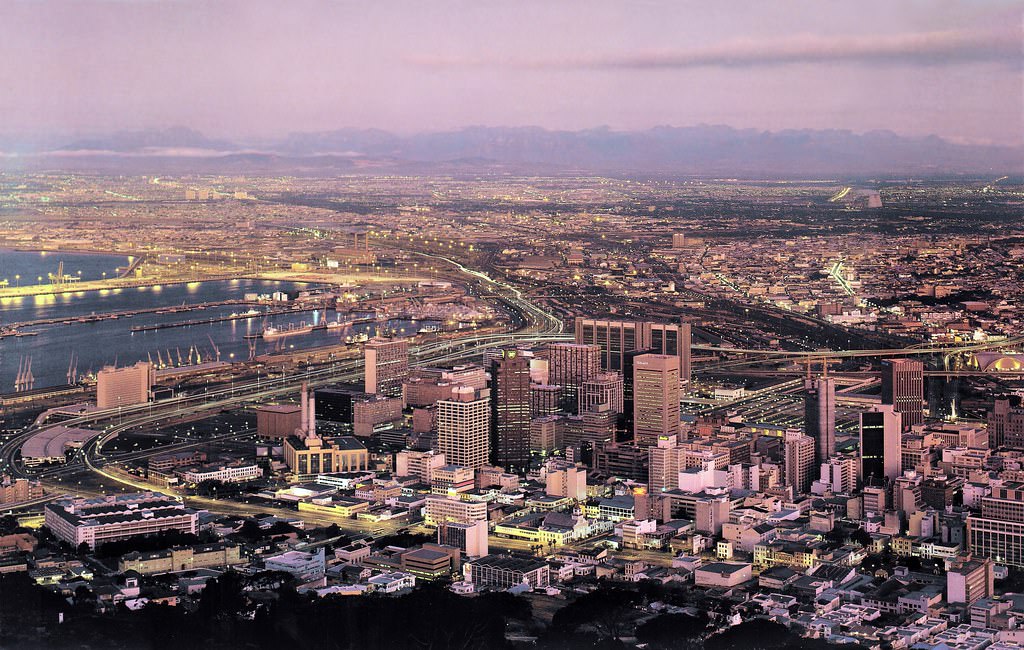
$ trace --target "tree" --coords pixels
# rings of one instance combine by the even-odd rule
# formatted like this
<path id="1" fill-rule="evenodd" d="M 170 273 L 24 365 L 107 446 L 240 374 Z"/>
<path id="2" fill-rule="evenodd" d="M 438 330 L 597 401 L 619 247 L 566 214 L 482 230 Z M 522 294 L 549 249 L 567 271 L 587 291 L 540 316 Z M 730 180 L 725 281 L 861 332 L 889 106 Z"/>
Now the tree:
<path id="1" fill-rule="evenodd" d="M 703 614 L 699 617 L 690 616 L 685 614 L 662 614 L 648 621 L 637 627 L 636 636 L 639 641 L 656 650 L 697 650 L 703 647 L 703 638 L 708 630 L 708 618 Z"/>
<path id="2" fill-rule="evenodd" d="M 625 626 L 632 608 L 641 601 L 641 597 L 637 592 L 614 588 L 601 587 L 596 591 L 583 595 L 556 613 L 552 620 L 552 627 L 563 632 L 571 633 L 583 625 L 590 625 L 603 637 L 611 639 L 619 639 L 625 631 Z"/>
<path id="3" fill-rule="evenodd" d="M 871 535 L 863 528 L 858 528 L 851 536 L 852 540 L 864 547 L 870 546 L 873 542 Z"/>

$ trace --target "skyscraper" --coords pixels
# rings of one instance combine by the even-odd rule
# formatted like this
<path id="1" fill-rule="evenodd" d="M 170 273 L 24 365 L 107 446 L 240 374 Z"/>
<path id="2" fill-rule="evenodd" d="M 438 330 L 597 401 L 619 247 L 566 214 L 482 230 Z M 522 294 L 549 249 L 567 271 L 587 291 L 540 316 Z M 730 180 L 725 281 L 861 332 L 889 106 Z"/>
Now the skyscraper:
<path id="1" fill-rule="evenodd" d="M 882 404 L 894 406 L 896 411 L 902 415 L 902 424 L 903 430 L 909 430 L 912 426 L 923 423 L 924 375 L 922 362 L 911 359 L 892 359 L 882 361 Z"/>
<path id="2" fill-rule="evenodd" d="M 104 409 L 129 406 L 149 401 L 152 387 L 155 381 L 155 369 L 152 363 L 146 362 L 138 362 L 132 366 L 119 368 L 112 366 L 103 367 L 97 374 L 97 408 Z"/>
<path id="3" fill-rule="evenodd" d="M 816 464 L 826 463 L 835 452 L 835 421 L 836 415 L 835 392 L 835 379 L 828 377 L 822 377 L 815 379 L 806 379 L 805 384 L 805 433 L 815 439 L 816 447 Z"/>
<path id="4" fill-rule="evenodd" d="M 793 487 L 796 494 L 808 493 L 815 478 L 815 469 L 816 441 L 810 436 L 801 434 L 797 431 L 787 431 L 784 443 L 784 464 L 785 484 Z"/>
<path id="5" fill-rule="evenodd" d="M 551 384 L 563 386 L 563 405 L 566 410 L 573 413 L 578 412 L 578 403 L 580 391 L 584 382 L 597 374 L 600 370 L 600 349 L 598 345 L 567 343 L 554 343 L 547 346 L 548 357 L 550 365 L 549 375 Z"/>
<path id="6" fill-rule="evenodd" d="M 901 415 L 892 405 L 881 405 L 870 411 L 861 413 L 860 418 L 860 444 L 861 464 L 859 477 L 864 484 L 886 480 L 895 480 L 901 473 L 901 446 L 902 430 Z"/>
<path id="7" fill-rule="evenodd" d="M 1019 397 L 996 399 L 987 417 L 988 427 L 989 448 L 994 449 L 1002 446 L 1015 447 L 1024 447 L 1024 408 Z"/>
<path id="8" fill-rule="evenodd" d="M 687 383 L 690 377 L 691 325 L 681 319 L 678 323 L 668 322 L 619 320 L 615 319 L 590 319 L 578 318 L 575 322 L 575 343 L 597 344 L 601 350 L 600 356 L 601 368 L 607 370 L 616 370 L 625 372 L 626 365 L 624 356 L 630 351 L 650 349 L 653 353 L 679 356 L 680 382 Z"/>
<path id="9" fill-rule="evenodd" d="M 993 487 L 992 494 L 981 498 L 981 513 L 967 516 L 967 542 L 972 553 L 978 556 L 992 558 L 999 563 L 1019 568 L 1024 568 L 1024 484 L 1015 481 Z"/>
<path id="10" fill-rule="evenodd" d="M 474 468 L 478 468 L 486 464 L 489 458 L 490 426 L 490 393 L 488 389 L 479 390 L 467 387 L 453 388 L 451 398 L 438 401 L 436 405 L 438 437 L 437 450 L 445 455 L 446 460 L 451 464 Z"/>
<path id="11" fill-rule="evenodd" d="M 679 361 L 677 356 L 652 354 L 638 355 L 634 360 L 634 441 L 636 445 L 647 446 L 654 445 L 661 436 L 677 435 L 680 431 L 680 406 Z"/>
<path id="12" fill-rule="evenodd" d="M 491 361 L 491 458 L 493 464 L 503 467 L 508 471 L 527 471 L 530 457 L 530 371 L 528 361 L 515 350 L 504 350 L 501 358 Z"/>
<path id="13" fill-rule="evenodd" d="M 381 394 L 393 397 L 402 397 L 402 383 L 409 374 L 409 363 L 408 340 L 400 338 L 387 339 L 383 338 L 375 338 L 364 345 L 365 373 L 365 392 L 371 394 Z"/>
<path id="14" fill-rule="evenodd" d="M 684 468 L 683 451 L 679 446 L 675 435 L 669 435 L 658 438 L 655 445 L 648 448 L 649 458 L 649 467 L 648 488 L 651 493 L 656 494 L 668 490 L 679 488 L 679 471 Z"/>
<path id="15" fill-rule="evenodd" d="M 623 396 L 624 384 L 622 375 L 616 372 L 602 372 L 597 374 L 583 383 L 579 399 L 579 412 L 583 413 L 605 403 L 611 412 L 617 415 L 623 412 Z"/>

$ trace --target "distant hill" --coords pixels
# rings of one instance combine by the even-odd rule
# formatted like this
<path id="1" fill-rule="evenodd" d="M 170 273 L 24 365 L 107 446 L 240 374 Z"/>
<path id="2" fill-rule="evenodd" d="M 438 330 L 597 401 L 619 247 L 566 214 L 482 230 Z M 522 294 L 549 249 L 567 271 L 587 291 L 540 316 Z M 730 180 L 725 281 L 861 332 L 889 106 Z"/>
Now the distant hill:
<path id="1" fill-rule="evenodd" d="M 177 126 L 161 130 L 122 131 L 107 135 L 74 141 L 60 148 L 63 151 L 103 151 L 127 153 L 140 153 L 155 149 L 186 149 L 223 151 L 239 149 L 238 146 L 226 141 L 209 139 L 200 132 L 184 127 Z"/>
<path id="2" fill-rule="evenodd" d="M 401 135 L 373 129 L 348 129 L 316 133 L 295 133 L 253 151 L 245 145 L 209 138 L 188 128 L 125 132 L 74 141 L 49 152 L 37 153 L 36 161 L 19 160 L 19 167 L 86 169 L 91 165 L 101 169 L 167 171 L 192 168 L 197 171 L 312 172 L 341 169 L 424 173 L 495 170 L 517 172 L 585 172 L 772 177 L 799 176 L 999 174 L 1024 172 L 1024 148 L 956 144 L 935 136 L 905 137 L 884 130 L 859 134 L 843 130 L 786 130 L 773 132 L 708 125 L 685 127 L 661 127 L 629 132 L 600 128 L 578 131 L 557 131 L 534 127 L 472 127 L 454 131 Z"/>

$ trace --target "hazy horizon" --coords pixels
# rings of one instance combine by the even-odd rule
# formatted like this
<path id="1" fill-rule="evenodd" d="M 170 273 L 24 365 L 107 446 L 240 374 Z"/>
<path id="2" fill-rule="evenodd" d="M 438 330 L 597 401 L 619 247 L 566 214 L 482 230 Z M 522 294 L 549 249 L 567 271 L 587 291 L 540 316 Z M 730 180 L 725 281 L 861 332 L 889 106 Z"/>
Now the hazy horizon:
<path id="1" fill-rule="evenodd" d="M 773 5 L 742 1 L 723 8 L 694 2 L 590 2 L 485 4 L 448 0 L 425 5 L 406 2 L 377 5 L 327 0 L 296 3 L 90 0 L 15 0 L 0 4 L 0 107 L 2 135 L 48 139 L 184 126 L 212 138 L 255 142 L 277 139 L 288 134 L 372 128 L 399 134 L 447 132 L 474 126 L 580 131 L 603 127 L 616 131 L 642 131 L 658 126 L 720 125 L 774 132 L 791 129 L 884 130 L 910 137 L 936 135 L 954 143 L 1021 145 L 1024 141 L 1021 31 L 1023 14 L 1020 2 L 865 2 L 852 6 L 796 1 Z"/>

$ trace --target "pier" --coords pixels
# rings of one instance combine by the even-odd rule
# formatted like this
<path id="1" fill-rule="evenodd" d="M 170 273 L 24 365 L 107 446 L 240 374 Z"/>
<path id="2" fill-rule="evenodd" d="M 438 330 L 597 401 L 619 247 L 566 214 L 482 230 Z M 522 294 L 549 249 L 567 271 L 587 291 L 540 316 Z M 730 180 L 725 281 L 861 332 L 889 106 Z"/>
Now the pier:
<path id="1" fill-rule="evenodd" d="M 253 318 L 259 318 L 321 310 L 321 307 L 311 308 L 304 307 L 296 309 L 277 309 L 254 313 L 232 314 L 224 316 L 201 319 L 147 325 L 132 327 L 131 332 L 139 332 L 204 325 L 227 321 L 242 320 Z"/>

